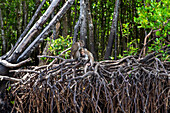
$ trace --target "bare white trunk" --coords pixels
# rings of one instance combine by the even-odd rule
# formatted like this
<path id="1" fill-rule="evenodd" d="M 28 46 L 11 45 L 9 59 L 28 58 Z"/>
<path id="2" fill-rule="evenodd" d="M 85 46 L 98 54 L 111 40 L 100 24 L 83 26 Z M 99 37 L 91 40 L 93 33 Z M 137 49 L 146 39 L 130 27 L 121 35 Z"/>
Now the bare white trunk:
<path id="1" fill-rule="evenodd" d="M 60 0 L 53 0 L 51 4 L 46 11 L 39 19 L 30 30 L 22 40 L 19 44 L 15 50 L 8 59 L 16 60 L 21 53 L 23 52 L 26 47 L 26 46 L 35 34 L 40 30 L 42 26 L 46 21 L 49 17 L 53 11 L 55 7 L 56 7 Z"/>

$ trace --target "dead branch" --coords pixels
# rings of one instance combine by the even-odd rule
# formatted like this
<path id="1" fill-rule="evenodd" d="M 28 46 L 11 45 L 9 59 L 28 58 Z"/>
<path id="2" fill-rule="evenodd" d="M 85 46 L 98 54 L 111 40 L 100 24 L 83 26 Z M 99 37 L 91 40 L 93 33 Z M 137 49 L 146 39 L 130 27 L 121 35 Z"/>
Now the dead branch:
<path id="1" fill-rule="evenodd" d="M 2 81 L 3 80 L 8 80 L 16 82 L 21 82 L 23 80 L 20 79 L 7 76 L 0 76 L 0 80 Z"/>
<path id="2" fill-rule="evenodd" d="M 31 61 L 30 57 L 29 59 L 27 59 L 23 61 L 16 64 L 9 63 L 8 61 L 0 59 L 0 64 L 4 65 L 5 67 L 12 68 L 20 67 L 24 64 Z"/>
<path id="3" fill-rule="evenodd" d="M 145 38 L 144 41 L 144 45 L 143 54 L 143 58 L 145 56 L 146 52 L 146 47 L 147 39 L 151 34 L 153 30 L 151 28 L 151 30 Z"/>

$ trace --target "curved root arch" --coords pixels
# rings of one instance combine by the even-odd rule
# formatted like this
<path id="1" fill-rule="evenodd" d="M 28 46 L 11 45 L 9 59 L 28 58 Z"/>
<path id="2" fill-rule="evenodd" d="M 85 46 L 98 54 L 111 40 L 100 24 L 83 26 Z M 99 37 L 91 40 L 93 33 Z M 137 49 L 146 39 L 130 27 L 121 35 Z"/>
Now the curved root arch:
<path id="1" fill-rule="evenodd" d="M 17 82 L 11 85 L 12 86 L 11 91 L 15 98 L 14 102 L 13 111 L 27 111 L 50 112 L 57 111 L 58 113 L 65 112 L 110 112 L 114 113 L 119 112 L 168 112 L 168 95 L 169 91 L 168 82 L 170 74 L 169 67 L 170 63 L 168 62 L 161 63 L 158 58 L 154 58 L 150 64 L 142 63 L 131 55 L 122 59 L 116 61 L 112 60 L 108 60 L 94 63 L 96 64 L 92 67 L 88 67 L 87 73 L 84 73 L 84 68 L 87 62 L 80 61 L 78 62 L 74 60 L 70 59 L 64 59 L 58 56 L 55 61 L 53 64 L 40 66 L 41 67 L 31 67 L 26 70 L 13 70 L 20 78 L 23 82 Z"/>

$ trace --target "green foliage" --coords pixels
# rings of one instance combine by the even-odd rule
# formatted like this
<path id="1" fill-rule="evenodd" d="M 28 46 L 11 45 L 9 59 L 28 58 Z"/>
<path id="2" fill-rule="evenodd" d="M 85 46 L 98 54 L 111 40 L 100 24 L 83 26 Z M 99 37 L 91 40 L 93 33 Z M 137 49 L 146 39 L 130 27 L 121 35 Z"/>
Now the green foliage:
<path id="1" fill-rule="evenodd" d="M 110 56 L 110 59 L 114 60 L 114 57 Z"/>
<path id="2" fill-rule="evenodd" d="M 123 55 L 119 54 L 118 58 L 120 59 L 126 56 L 133 55 L 137 55 L 139 48 L 138 48 L 136 43 L 138 41 L 139 44 L 140 40 L 139 38 L 136 42 L 136 40 L 137 39 L 132 40 L 131 42 L 127 43 L 127 50 L 122 51 L 125 53 Z M 114 59 L 114 57 L 111 57 L 111 59 Z"/>
<path id="3" fill-rule="evenodd" d="M 154 30 L 161 29 L 156 32 L 156 36 L 160 36 L 160 38 L 154 40 L 149 46 L 148 53 L 159 49 L 164 45 L 164 37 L 170 34 L 168 30 L 170 27 L 170 23 L 167 23 L 167 19 L 169 19 L 170 15 L 170 7 L 169 9 L 170 1 L 168 0 L 161 0 L 160 2 L 156 2 L 156 0 L 147 0 L 143 3 L 144 0 L 138 0 L 130 1 L 125 0 L 125 1 L 120 2 L 119 12 L 118 29 L 118 41 L 120 42 L 118 45 L 118 59 L 128 55 L 135 55 L 143 43 L 140 43 L 143 41 L 144 35 L 143 29 L 139 28 L 144 28 L 149 31 L 152 29 Z M 37 8 L 39 4 L 43 0 L 38 1 L 34 0 L 3 0 L 2 3 L 0 1 L 0 6 L 2 10 L 2 13 L 4 25 L 5 37 L 7 41 L 8 51 L 12 43 L 14 45 L 18 38 L 21 34 L 25 28 L 24 23 L 28 24 L 29 20 L 31 19 Z M 99 60 L 103 60 L 106 49 L 108 43 L 108 39 L 110 32 L 113 16 L 115 4 L 115 1 L 111 0 L 90 0 L 90 5 L 93 22 L 94 28 L 95 50 L 97 54 Z M 67 33 L 72 37 L 74 33 L 74 27 L 79 18 L 80 6 L 80 0 L 75 0 L 75 2 L 71 8 L 67 13 L 68 20 Z M 59 55 L 65 46 L 58 45 L 55 43 L 59 43 L 59 39 L 62 43 L 67 42 L 60 37 L 57 42 L 51 40 L 50 43 L 52 43 L 51 47 L 49 47 L 49 51 L 50 51 L 55 55 Z M 39 13 L 35 21 L 36 22 L 39 18 L 43 14 L 50 4 L 50 0 L 47 0 L 41 9 L 41 13 Z M 63 6 L 64 2 L 60 2 L 53 13 L 56 14 L 62 6 Z M 65 26 L 63 28 L 63 22 L 61 18 L 61 26 L 59 30 L 59 35 L 62 35 L 62 32 Z M 24 13 L 23 2 L 26 2 L 26 15 Z M 42 29 L 48 24 L 51 19 L 50 17 L 43 26 Z M 89 34 L 87 26 L 87 38 Z M 125 54 L 121 56 L 122 50 Z M 0 44 L 2 45 L 2 41 L 0 39 Z M 2 50 L 2 46 L 0 47 L 0 51 Z M 69 43 L 73 43 L 70 40 Z M 123 43 L 120 41 L 126 41 Z M 163 57 L 167 59 L 167 56 Z M 80 32 L 77 36 L 79 37 Z M 27 17 L 25 21 L 25 16 Z M 66 58 L 69 56 L 67 54 Z M 42 58 L 45 59 L 47 58 Z"/>
<path id="4" fill-rule="evenodd" d="M 145 3 L 141 3 L 143 2 L 140 0 L 138 0 L 139 4 L 142 4 L 142 6 L 141 7 L 137 7 L 137 12 L 139 17 L 134 17 L 134 21 L 140 24 L 139 28 L 149 28 L 155 30 L 153 29 L 157 29 L 161 28 L 167 30 L 167 25 L 164 25 L 164 23 L 166 23 L 170 16 L 170 9 L 168 8 L 170 4 L 170 1 L 168 0 L 161 0 L 160 2 L 156 2 L 156 0 L 146 0 Z"/>
<path id="5" fill-rule="evenodd" d="M 117 58 L 120 59 L 124 57 L 124 55 L 123 57 L 120 53 L 118 57 L 117 55 Z M 114 58 L 113 57 L 113 59 L 114 59 Z"/>
<path id="6" fill-rule="evenodd" d="M 50 42 L 49 46 L 50 45 L 48 49 L 53 55 L 58 55 L 62 52 L 68 48 L 70 48 L 72 45 L 72 40 L 71 39 L 73 38 L 68 35 L 65 39 L 63 36 L 60 36 L 60 38 L 54 40 L 54 39 L 47 38 L 48 42 L 49 44 Z M 65 58 L 67 59 L 69 56 L 70 51 L 67 51 L 64 55 Z"/>
<path id="7" fill-rule="evenodd" d="M 127 51 L 125 50 L 124 52 L 124 56 L 132 55 L 136 55 L 139 48 L 138 48 L 136 43 L 136 39 L 132 40 L 131 42 L 127 43 L 128 50 Z M 141 39 L 138 39 L 138 43 L 140 40 Z"/>
<path id="8" fill-rule="evenodd" d="M 155 34 L 161 38 L 156 38 L 156 39 L 150 47 L 147 48 L 149 48 L 148 52 L 156 51 L 160 50 L 163 46 L 165 46 L 164 38 L 169 34 L 170 22 L 169 24 L 168 20 L 170 16 L 170 10 L 169 5 L 170 7 L 170 1 L 168 0 L 161 0 L 160 2 L 156 2 L 156 0 L 145 0 L 144 4 L 143 2 L 142 4 L 142 0 L 138 0 L 138 5 L 137 9 L 138 17 L 134 17 L 134 21 L 139 24 L 138 28 L 142 28 L 149 29 L 158 30 Z M 165 59 L 166 53 L 163 53 L 163 59 Z"/>
<path id="9" fill-rule="evenodd" d="M 129 27 L 129 23 L 125 23 L 127 24 L 123 24 L 123 28 L 122 29 L 123 33 L 123 37 L 126 37 L 130 35 Z"/>
<path id="10" fill-rule="evenodd" d="M 166 37 L 168 30 L 170 26 L 170 23 L 167 23 L 170 16 L 170 8 L 168 8 L 170 5 L 170 1 L 168 0 L 161 0 L 160 2 L 156 2 L 156 0 L 146 0 L 145 3 L 142 3 L 143 2 L 140 0 L 137 1 L 141 4 L 144 4 L 140 7 L 137 7 L 138 18 L 134 17 L 134 20 L 135 22 L 140 24 L 141 25 L 137 27 L 140 28 L 144 28 L 148 29 L 147 28 L 155 30 L 160 29 L 160 31 L 157 31 L 156 34 L 157 36 L 161 36 L 161 35 L 165 37 Z M 145 4 L 145 7 L 144 5 Z"/>
<path id="11" fill-rule="evenodd" d="M 96 48 L 98 48 L 98 54 L 97 52 L 99 60 L 103 60 L 105 51 L 105 47 L 106 47 L 108 42 L 107 42 L 110 32 L 110 30 L 112 22 L 114 10 L 114 6 L 115 2 L 111 0 L 105 0 L 107 1 L 102 0 L 98 0 L 96 1 L 90 2 L 92 16 L 94 27 L 94 35 L 96 38 L 96 46 L 97 44 Z"/>
<path id="12" fill-rule="evenodd" d="M 10 103 L 14 105 L 15 101 L 10 101 Z"/>
<path id="13" fill-rule="evenodd" d="M 55 39 L 50 39 L 49 37 L 46 39 L 49 44 L 48 52 L 52 53 L 52 55 L 56 56 L 60 54 L 62 54 L 60 53 L 67 49 L 71 47 L 72 45 L 72 36 L 71 38 L 68 34 L 66 38 L 65 38 L 62 36 L 60 36 L 60 38 L 53 40 Z M 69 58 L 70 55 L 69 55 L 71 51 L 70 50 L 66 52 L 63 54 L 63 56 L 65 59 Z M 47 62 L 51 62 L 52 60 L 52 59 L 44 57 L 42 57 L 41 60 L 47 60 Z"/>
<path id="14" fill-rule="evenodd" d="M 11 87 L 10 85 L 7 89 L 7 91 L 10 91 Z"/>
<path id="15" fill-rule="evenodd" d="M 156 38 L 156 41 L 152 44 L 150 44 L 152 45 L 148 47 L 148 52 L 156 51 L 157 53 L 161 53 L 162 55 L 163 56 L 159 59 L 164 60 L 170 61 L 170 57 L 168 55 L 167 51 L 161 50 L 163 46 L 164 47 L 166 45 L 164 41 L 163 37 L 159 37 L 161 38 Z"/>

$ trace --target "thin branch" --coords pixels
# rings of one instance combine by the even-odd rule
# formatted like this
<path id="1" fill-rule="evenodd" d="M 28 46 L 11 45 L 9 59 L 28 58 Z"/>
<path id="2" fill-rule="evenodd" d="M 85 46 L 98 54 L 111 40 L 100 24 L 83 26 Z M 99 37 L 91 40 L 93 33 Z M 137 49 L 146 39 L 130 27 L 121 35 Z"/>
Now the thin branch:
<path id="1" fill-rule="evenodd" d="M 23 61 L 16 64 L 9 63 L 8 61 L 0 59 L 0 63 L 6 67 L 11 68 L 21 67 L 22 65 L 26 63 L 31 61 L 30 57 L 29 59 L 27 59 Z"/>
<path id="2" fill-rule="evenodd" d="M 144 43 L 143 56 L 144 57 L 146 53 L 146 47 L 147 39 L 151 34 L 153 30 L 152 28 L 151 30 L 147 36 L 145 37 L 144 42 Z"/>
<path id="3" fill-rule="evenodd" d="M 22 79 L 15 78 L 7 76 L 0 76 L 0 80 L 2 81 L 3 80 L 8 80 L 16 82 L 22 82 Z"/>

